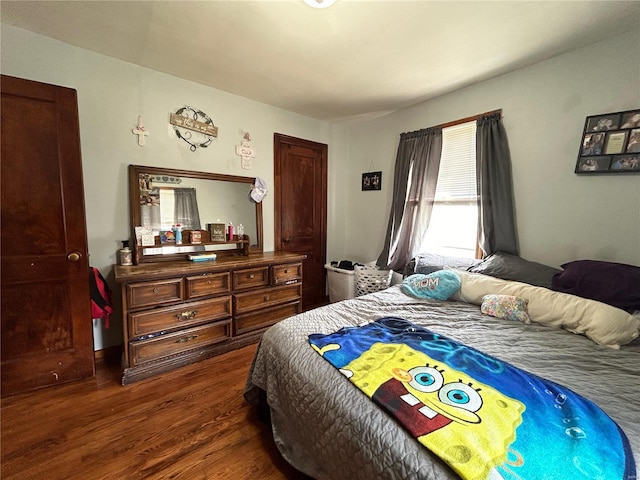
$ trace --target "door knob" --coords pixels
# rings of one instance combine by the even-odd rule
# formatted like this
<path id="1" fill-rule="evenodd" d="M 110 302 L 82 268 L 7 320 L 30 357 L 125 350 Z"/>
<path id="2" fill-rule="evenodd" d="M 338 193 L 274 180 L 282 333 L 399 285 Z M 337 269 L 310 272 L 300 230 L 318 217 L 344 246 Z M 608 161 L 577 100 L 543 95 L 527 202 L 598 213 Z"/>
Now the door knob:
<path id="1" fill-rule="evenodd" d="M 282 240 L 286 243 L 289 243 L 290 242 L 290 238 L 286 238 Z"/>
<path id="2" fill-rule="evenodd" d="M 81 256 L 82 255 L 78 252 L 72 252 L 67 257 L 70 262 L 76 262 L 80 260 Z"/>

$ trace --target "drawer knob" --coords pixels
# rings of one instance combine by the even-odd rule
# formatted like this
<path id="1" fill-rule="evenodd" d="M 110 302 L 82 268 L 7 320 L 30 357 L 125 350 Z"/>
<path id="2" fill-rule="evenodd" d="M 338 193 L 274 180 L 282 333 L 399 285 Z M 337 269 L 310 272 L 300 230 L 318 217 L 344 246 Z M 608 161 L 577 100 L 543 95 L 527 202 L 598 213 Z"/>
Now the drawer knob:
<path id="1" fill-rule="evenodd" d="M 153 293 L 155 293 L 155 294 L 159 293 L 159 288 L 155 287 L 153 289 Z"/>
<path id="2" fill-rule="evenodd" d="M 181 337 L 174 342 L 176 343 L 185 343 L 194 340 L 198 338 L 198 335 L 194 335 L 196 334 L 192 335 L 188 335 L 183 337 Z"/>
<path id="3" fill-rule="evenodd" d="M 285 269 L 284 272 L 286 274 L 290 273 L 289 272 L 289 269 Z"/>
<path id="4" fill-rule="evenodd" d="M 175 317 L 179 320 L 188 320 L 196 317 L 196 316 L 198 312 L 197 310 L 189 310 L 175 315 Z"/>
<path id="5" fill-rule="evenodd" d="M 254 279 L 255 275 L 253 274 L 251 274 L 247 277 L 250 279 Z"/>
<path id="6" fill-rule="evenodd" d="M 269 297 L 270 298 L 268 294 L 265 294 L 263 297 L 265 302 L 269 301 Z"/>

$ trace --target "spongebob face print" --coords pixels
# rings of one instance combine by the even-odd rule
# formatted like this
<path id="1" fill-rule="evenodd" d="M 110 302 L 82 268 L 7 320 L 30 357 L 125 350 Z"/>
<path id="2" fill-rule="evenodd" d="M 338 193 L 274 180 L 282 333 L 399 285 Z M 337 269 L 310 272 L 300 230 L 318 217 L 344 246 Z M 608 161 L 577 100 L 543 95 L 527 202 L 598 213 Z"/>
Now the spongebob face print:
<path id="1" fill-rule="evenodd" d="M 332 334 L 309 334 L 310 345 L 327 361 L 348 377 L 350 381 L 392 416 L 423 445 L 465 479 L 509 480 L 553 478 L 591 480 L 595 478 L 623 480 L 635 480 L 637 476 L 634 458 L 626 435 L 608 415 L 593 402 L 564 387 L 431 330 L 398 317 L 384 317 L 359 327 L 345 327 Z"/>
<path id="2" fill-rule="evenodd" d="M 491 469 L 506 459 L 509 445 L 514 441 L 516 429 L 521 422 L 524 405 L 520 402 L 504 395 L 492 387 L 479 382 L 465 373 L 446 366 L 441 366 L 431 357 L 402 344 L 376 343 L 340 370 L 353 382 L 375 401 L 398 419 L 418 441 L 453 464 L 472 478 L 484 478 Z M 482 457 L 473 453 L 474 449 L 468 445 L 481 444 Z"/>

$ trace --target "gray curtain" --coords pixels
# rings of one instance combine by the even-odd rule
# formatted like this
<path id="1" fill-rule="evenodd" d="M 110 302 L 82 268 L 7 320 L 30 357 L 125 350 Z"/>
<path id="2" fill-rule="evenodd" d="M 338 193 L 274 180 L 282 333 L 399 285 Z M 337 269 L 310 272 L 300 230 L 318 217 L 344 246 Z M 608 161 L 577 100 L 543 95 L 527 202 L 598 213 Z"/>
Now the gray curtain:
<path id="1" fill-rule="evenodd" d="M 395 167 L 392 205 L 384 247 L 377 261 L 378 267 L 402 271 L 407 263 L 416 253 L 417 243 L 426 231 L 433 206 L 442 149 L 442 128 L 430 128 L 408 133 L 402 133 L 398 147 Z"/>
<path id="2" fill-rule="evenodd" d="M 175 200 L 175 214 L 176 224 L 180 224 L 183 229 L 192 230 L 200 230 L 201 226 L 195 188 L 174 188 Z"/>
<path id="3" fill-rule="evenodd" d="M 500 113 L 495 113 L 490 115 L 481 117 L 477 122 L 476 147 L 476 156 L 478 204 L 479 212 L 478 220 L 479 242 L 485 256 L 499 251 L 517 255 L 519 251 L 516 233 L 510 153 L 507 139 Z"/>

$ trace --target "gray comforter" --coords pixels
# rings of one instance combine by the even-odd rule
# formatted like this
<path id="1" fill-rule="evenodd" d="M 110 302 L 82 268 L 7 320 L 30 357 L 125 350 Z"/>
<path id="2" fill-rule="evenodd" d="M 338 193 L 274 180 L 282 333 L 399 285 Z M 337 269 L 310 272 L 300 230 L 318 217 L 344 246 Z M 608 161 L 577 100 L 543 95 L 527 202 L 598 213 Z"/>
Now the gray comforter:
<path id="1" fill-rule="evenodd" d="M 453 479 L 460 478 L 413 438 L 310 347 L 307 338 L 310 333 L 331 333 L 344 326 L 357 326 L 388 316 L 400 317 L 421 325 L 569 388 L 595 402 L 621 426 L 629 439 L 636 462 L 640 461 L 640 345 L 625 346 L 618 350 L 600 346 L 585 337 L 554 328 L 499 319 L 482 315 L 478 306 L 459 302 L 420 300 L 406 296 L 395 286 L 381 292 L 333 304 L 292 317 L 273 326 L 264 335 L 252 365 L 245 389 L 245 399 L 257 403 L 258 389 L 265 391 L 270 408 L 274 438 L 283 457 L 297 469 L 319 480 L 358 479 Z"/>

